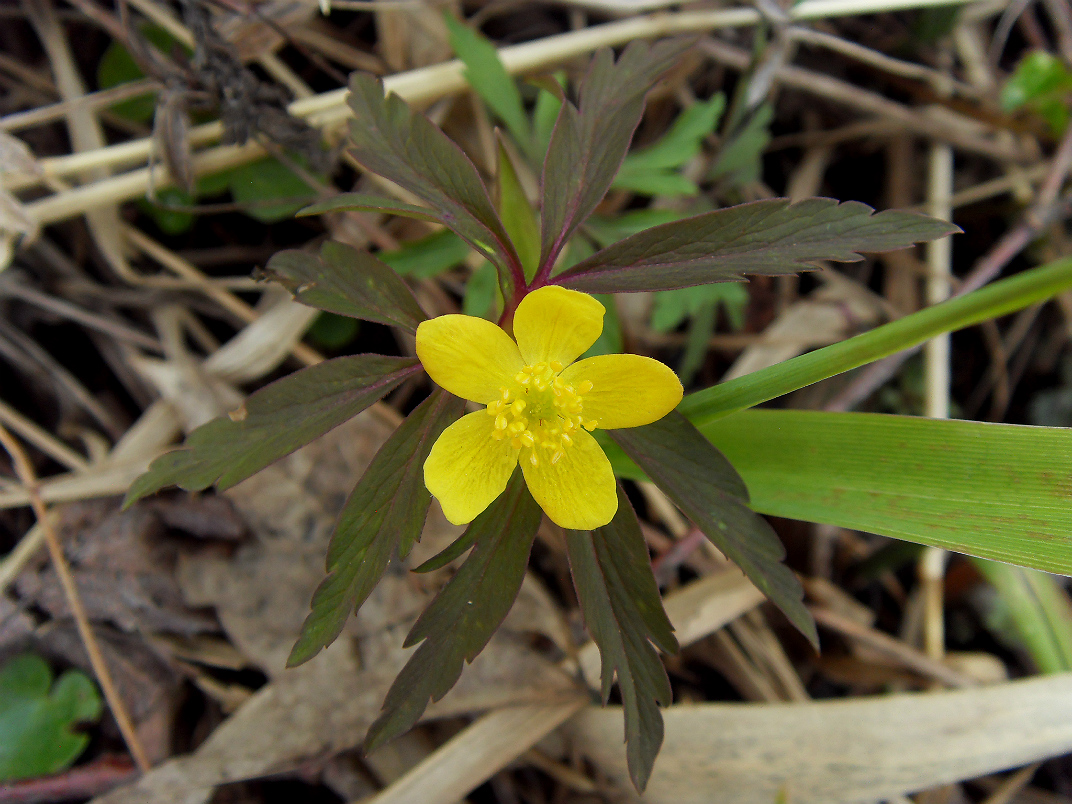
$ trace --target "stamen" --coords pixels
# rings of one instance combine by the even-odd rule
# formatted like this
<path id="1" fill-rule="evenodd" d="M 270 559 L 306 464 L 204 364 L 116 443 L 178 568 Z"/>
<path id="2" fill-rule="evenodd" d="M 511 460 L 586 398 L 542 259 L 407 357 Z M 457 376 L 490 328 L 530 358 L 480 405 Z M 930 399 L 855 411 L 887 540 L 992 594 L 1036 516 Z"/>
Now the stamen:
<path id="1" fill-rule="evenodd" d="M 564 451 L 560 449 L 554 452 L 551 461 L 552 465 L 557 464 L 565 455 Z"/>
<path id="2" fill-rule="evenodd" d="M 531 432 L 526 430 L 520 434 L 516 440 L 525 446 L 531 448 L 536 444 Z"/>
<path id="3" fill-rule="evenodd" d="M 586 394 L 590 392 L 594 387 L 593 383 L 589 380 L 585 380 L 580 383 L 577 390 L 581 394 Z"/>
<path id="4" fill-rule="evenodd" d="M 534 467 L 538 467 L 539 461 L 535 452 L 536 451 L 530 452 L 529 458 L 530 464 Z"/>
<path id="5" fill-rule="evenodd" d="M 557 373 L 562 371 L 564 367 L 562 363 L 556 360 L 550 362 L 551 369 Z"/>
<path id="6" fill-rule="evenodd" d="M 590 420 L 583 422 L 583 425 L 586 430 L 591 431 L 598 427 L 598 421 L 594 420 Z"/>
<path id="7" fill-rule="evenodd" d="M 561 436 L 561 440 L 564 446 L 569 446 L 573 444 L 573 440 L 568 434 L 564 433 Z"/>
<path id="8" fill-rule="evenodd" d="M 495 428 L 498 430 L 504 430 L 508 427 L 508 423 L 505 415 L 499 414 L 495 421 Z"/>

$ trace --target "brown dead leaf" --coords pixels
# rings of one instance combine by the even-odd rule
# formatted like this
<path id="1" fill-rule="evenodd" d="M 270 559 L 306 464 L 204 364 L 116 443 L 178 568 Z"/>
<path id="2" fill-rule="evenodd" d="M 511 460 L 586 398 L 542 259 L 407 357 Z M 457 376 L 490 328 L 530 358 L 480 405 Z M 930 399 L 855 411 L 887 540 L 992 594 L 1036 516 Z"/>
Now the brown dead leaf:
<path id="1" fill-rule="evenodd" d="M 180 549 L 178 541 L 166 537 L 164 524 L 149 505 L 138 505 L 124 512 L 119 512 L 116 500 L 98 500 L 68 505 L 62 511 L 60 529 L 75 578 L 90 620 L 112 623 L 125 632 L 191 634 L 217 630 L 214 617 L 190 609 L 184 602 L 173 572 Z M 37 605 L 56 619 L 68 617 L 69 607 L 51 565 L 43 565 L 36 571 L 23 572 L 14 587 L 24 603 Z"/>

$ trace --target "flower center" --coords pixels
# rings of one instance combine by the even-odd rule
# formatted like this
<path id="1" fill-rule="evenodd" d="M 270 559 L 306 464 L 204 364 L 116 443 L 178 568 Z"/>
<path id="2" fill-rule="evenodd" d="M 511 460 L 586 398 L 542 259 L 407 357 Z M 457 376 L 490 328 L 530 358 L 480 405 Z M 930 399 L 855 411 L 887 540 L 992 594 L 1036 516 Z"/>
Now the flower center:
<path id="1" fill-rule="evenodd" d="M 512 447 L 525 450 L 532 466 L 539 466 L 541 460 L 548 460 L 553 464 L 558 464 L 574 441 L 574 434 L 582 428 L 591 431 L 598 425 L 597 421 L 583 419 L 583 396 L 593 389 L 592 381 L 585 380 L 575 387 L 563 381 L 559 375 L 564 366 L 557 361 L 527 365 L 515 375 L 513 384 L 500 388 L 500 398 L 488 404 L 487 412 L 496 419 L 492 436 L 496 440 L 510 438 Z"/>

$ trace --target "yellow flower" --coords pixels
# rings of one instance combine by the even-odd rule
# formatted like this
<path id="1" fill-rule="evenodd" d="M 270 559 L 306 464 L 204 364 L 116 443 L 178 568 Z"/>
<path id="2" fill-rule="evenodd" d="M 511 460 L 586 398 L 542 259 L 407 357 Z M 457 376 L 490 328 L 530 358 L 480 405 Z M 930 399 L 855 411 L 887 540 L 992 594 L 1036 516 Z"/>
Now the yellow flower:
<path id="1" fill-rule="evenodd" d="M 550 519 L 564 528 L 593 529 L 610 523 L 618 507 L 612 465 L 589 431 L 640 426 L 658 420 L 675 408 L 682 398 L 682 387 L 676 375 L 662 363 L 647 357 L 624 354 L 597 356 L 573 362 L 600 337 L 605 310 L 597 300 L 583 293 L 549 285 L 531 292 L 517 306 L 513 324 L 516 341 L 490 321 L 463 315 L 446 315 L 421 323 L 416 334 L 416 353 L 432 379 L 450 393 L 487 407 L 452 423 L 435 443 L 424 465 L 425 484 L 454 525 L 471 522 L 504 490 L 519 460 L 529 491 Z"/>

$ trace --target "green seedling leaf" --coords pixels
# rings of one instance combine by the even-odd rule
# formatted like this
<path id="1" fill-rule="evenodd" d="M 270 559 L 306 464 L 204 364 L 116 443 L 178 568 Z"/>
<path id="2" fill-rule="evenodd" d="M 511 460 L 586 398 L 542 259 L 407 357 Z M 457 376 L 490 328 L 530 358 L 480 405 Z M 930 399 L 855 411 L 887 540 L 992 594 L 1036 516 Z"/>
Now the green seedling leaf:
<path id="1" fill-rule="evenodd" d="M 1032 304 L 1046 300 L 1072 287 L 1072 258 L 1053 262 L 992 283 L 976 291 L 927 308 L 849 339 L 687 396 L 677 408 L 698 426 L 733 412 L 750 407 L 920 344 L 940 334 L 963 328 L 1022 309 Z"/>
<path id="2" fill-rule="evenodd" d="M 696 103 L 680 115 L 665 136 L 652 146 L 632 152 L 626 156 L 611 186 L 653 196 L 692 195 L 700 192 L 695 184 L 676 171 L 700 153 L 705 138 L 713 131 L 725 106 L 725 97 L 720 93 L 709 101 Z"/>
<path id="3" fill-rule="evenodd" d="M 519 265 L 519 260 L 477 170 L 461 149 L 423 115 L 414 112 L 396 95 L 384 96 L 383 84 L 371 75 L 355 73 L 351 78 L 348 102 L 357 118 L 350 121 L 352 153 L 364 167 L 389 179 L 415 195 L 432 209 L 436 220 L 451 229 L 497 266 L 503 278 L 504 287 L 508 284 L 510 267 Z"/>
<path id="4" fill-rule="evenodd" d="M 432 446 L 446 428 L 462 414 L 465 402 L 438 388 L 413 411 L 380 449 L 345 504 L 332 537 L 326 561 L 328 575 L 314 593 L 309 614 L 288 660 L 288 666 L 296 666 L 310 659 L 337 639 L 351 613 L 355 613 L 380 581 L 392 557 L 405 558 L 420 536 L 431 500 L 423 479 L 423 465 Z"/>
<path id="5" fill-rule="evenodd" d="M 564 100 L 552 134 L 543 171 L 541 250 L 540 267 L 553 264 L 564 246 L 605 195 L 620 167 L 643 111 L 645 96 L 658 77 L 672 66 L 691 45 L 691 40 L 664 40 L 652 46 L 642 42 L 632 42 L 615 63 L 611 50 L 603 49 L 597 52 L 581 85 L 579 107 Z"/>
<path id="6" fill-rule="evenodd" d="M 745 310 L 750 302 L 750 296 L 743 285 L 736 283 L 711 284 L 660 292 L 654 295 L 650 325 L 656 332 L 667 333 L 674 331 L 687 319 L 697 314 L 706 307 L 721 305 L 729 317 L 732 328 L 736 331 L 743 327 Z"/>
<path id="7" fill-rule="evenodd" d="M 708 173 L 707 180 L 720 182 L 725 186 L 733 188 L 758 180 L 762 172 L 762 154 L 770 141 L 769 125 L 774 115 L 774 108 L 768 103 L 764 103 L 755 109 L 746 123 L 739 131 L 729 136 L 720 149 Z"/>
<path id="8" fill-rule="evenodd" d="M 532 207 L 519 180 L 512 160 L 504 145 L 499 143 L 498 201 L 499 211 L 507 231 L 518 252 L 526 280 L 531 281 L 535 274 L 538 266 L 540 253 L 540 235 L 536 212 Z"/>
<path id="9" fill-rule="evenodd" d="M 232 169 L 229 173 L 229 186 L 235 203 L 248 205 L 242 210 L 245 214 L 264 223 L 274 223 L 292 216 L 316 196 L 316 192 L 298 175 L 277 159 L 269 157 Z M 267 204 L 263 202 L 279 199 L 280 204 Z"/>
<path id="10" fill-rule="evenodd" d="M 195 221 L 195 216 L 189 212 L 172 209 L 171 206 L 191 206 L 195 205 L 195 199 L 187 192 L 177 187 L 165 187 L 156 191 L 154 199 L 143 198 L 138 201 L 139 208 L 151 217 L 162 232 L 172 236 L 184 233 L 192 227 Z"/>
<path id="11" fill-rule="evenodd" d="M 531 156 L 533 145 L 532 129 L 524 110 L 521 96 L 514 80 L 507 72 L 494 45 L 478 32 L 462 23 L 446 11 L 444 16 L 449 32 L 449 41 L 454 52 L 466 65 L 463 75 L 470 85 L 505 125 L 521 149 Z"/>
<path id="12" fill-rule="evenodd" d="M 183 446 L 156 459 L 147 471 L 133 483 L 124 502 L 126 506 L 167 486 L 176 485 L 190 491 L 198 491 L 214 484 L 221 490 L 229 488 L 356 415 L 395 388 L 405 379 L 421 369 L 416 359 L 375 355 L 359 355 L 335 358 L 301 370 L 270 384 L 250 395 L 242 407 L 228 415 L 213 420 L 191 432 Z"/>
<path id="13" fill-rule="evenodd" d="M 731 462 L 748 484 L 754 509 L 767 514 L 859 530 L 1049 572 L 1072 575 L 1072 507 L 1068 503 L 1072 473 L 1072 430 L 873 414 L 756 409 L 741 412 L 703 425 L 700 429 Z"/>
<path id="14" fill-rule="evenodd" d="M 50 668 L 40 657 L 28 654 L 14 657 L 0 671 L 0 781 L 10 781 L 58 773 L 71 765 L 89 744 L 89 736 L 75 731 L 77 724 L 98 721 L 102 711 L 102 703 L 94 683 L 82 672 L 75 670 L 65 671 L 54 684 Z"/>
<path id="15" fill-rule="evenodd" d="M 600 251 L 556 277 L 554 283 L 586 292 L 623 292 L 670 289 L 740 279 L 742 274 L 780 275 L 811 269 L 818 260 L 851 262 L 863 259 L 858 252 L 888 251 L 939 238 L 961 230 L 949 223 L 915 213 L 889 210 L 877 213 L 858 201 L 839 203 L 832 199 L 810 198 L 791 205 L 788 199 L 773 199 L 738 205 L 647 229 Z"/>
<path id="16" fill-rule="evenodd" d="M 542 88 L 538 92 L 533 112 L 533 122 L 534 136 L 536 144 L 534 152 L 538 155 L 546 155 L 555 124 L 561 109 L 562 100 L 564 96 L 563 86 L 566 82 L 565 74 L 561 72 L 549 77 L 547 81 L 541 83 Z"/>
<path id="17" fill-rule="evenodd" d="M 819 645 L 814 622 L 802 602 L 803 590 L 795 575 L 784 563 L 784 547 L 768 523 L 748 507 L 748 489 L 732 463 L 707 441 L 687 419 L 674 412 L 655 423 L 641 427 L 610 431 L 609 435 L 636 464 L 727 557 L 732 560 L 813 644 Z"/>
<path id="18" fill-rule="evenodd" d="M 97 67 L 97 87 L 102 90 L 144 78 L 145 74 L 127 49 L 120 42 L 113 41 L 106 49 Z M 156 92 L 150 92 L 112 105 L 110 109 L 112 113 L 135 122 L 147 122 L 153 119 L 156 108 Z M 137 29 L 147 41 L 163 53 L 168 53 L 180 46 L 185 52 L 190 53 L 190 49 L 181 44 L 164 29 L 156 25 L 144 24 Z"/>
<path id="19" fill-rule="evenodd" d="M 425 279 L 437 276 L 459 265 L 467 258 L 471 251 L 470 245 L 450 230 L 444 229 L 422 238 L 404 243 L 397 251 L 382 252 L 377 255 L 382 262 L 388 265 L 400 276 L 409 276 L 415 279 Z"/>
<path id="20" fill-rule="evenodd" d="M 584 223 L 584 231 L 603 248 L 639 232 L 663 224 L 679 220 L 687 215 L 676 210 L 647 208 L 628 212 L 612 217 L 592 216 Z M 586 253 L 585 258 L 592 255 Z"/>
<path id="21" fill-rule="evenodd" d="M 601 653 L 601 694 L 606 705 L 616 674 L 624 707 L 628 766 L 631 778 L 638 792 L 643 792 L 663 739 L 663 721 L 657 705 L 670 706 L 672 696 L 669 680 L 652 642 L 667 653 L 677 653 L 678 644 L 663 608 L 640 527 L 629 500 L 619 486 L 618 511 L 611 523 L 594 531 L 566 531 L 566 545 L 575 587 L 588 630 Z"/>
<path id="22" fill-rule="evenodd" d="M 413 332 L 426 317 L 403 280 L 387 265 L 368 253 L 334 241 L 328 241 L 322 244 L 319 256 L 298 250 L 288 250 L 277 253 L 270 258 L 265 269 L 266 275 L 282 284 L 303 304 L 344 316 L 395 326 Z"/>
<path id="23" fill-rule="evenodd" d="M 598 294 L 594 296 L 605 308 L 602 332 L 595 342 L 581 357 L 585 358 L 600 355 L 622 353 L 624 345 L 622 327 L 614 296 L 609 294 Z"/>
<path id="24" fill-rule="evenodd" d="M 1063 132 L 1069 121 L 1069 97 L 1072 92 L 1072 74 L 1061 59 L 1045 51 L 1037 50 L 1029 53 L 1019 63 L 1015 71 L 1001 89 L 1000 98 L 1003 109 L 1010 111 L 1026 106 L 1036 111 L 1045 119 L 1056 135 Z"/>
<path id="25" fill-rule="evenodd" d="M 499 294 L 499 287 L 496 281 L 496 273 L 494 267 L 490 263 L 485 262 L 471 274 L 466 284 L 463 302 L 463 314 L 494 320 L 496 317 L 496 301 Z"/>
<path id="26" fill-rule="evenodd" d="M 362 193 L 342 193 L 327 200 L 302 208 L 296 215 L 300 217 L 346 211 L 378 212 L 434 222 L 441 222 L 441 216 L 433 210 L 426 207 L 401 202 L 391 198 Z"/>
<path id="27" fill-rule="evenodd" d="M 1042 673 L 1057 673 L 1072 670 L 1072 606 L 1067 593 L 1057 579 L 1051 575 L 1035 570 L 1003 563 L 976 559 L 975 565 L 998 592 L 1000 600 L 996 601 L 997 609 L 986 617 L 988 627 L 1016 647 L 1025 648 L 1038 668 Z M 997 612 L 1005 615 L 1000 622 L 995 622 Z"/>
<path id="28" fill-rule="evenodd" d="M 307 331 L 307 336 L 312 344 L 317 347 L 329 350 L 339 350 L 351 343 L 356 337 L 360 329 L 358 321 L 352 318 L 328 312 L 321 312 Z"/>
<path id="29" fill-rule="evenodd" d="M 471 662 L 481 652 L 512 606 L 522 582 L 532 544 L 543 513 L 527 491 L 521 471 L 517 469 L 506 489 L 468 528 L 474 531 L 472 551 L 458 571 L 417 620 L 406 640 L 406 647 L 421 643 L 393 683 L 387 695 L 382 713 L 369 730 L 365 747 L 370 751 L 410 729 L 419 719 L 430 701 L 439 701 L 456 683 L 466 662 Z"/>

